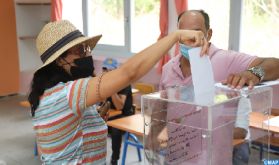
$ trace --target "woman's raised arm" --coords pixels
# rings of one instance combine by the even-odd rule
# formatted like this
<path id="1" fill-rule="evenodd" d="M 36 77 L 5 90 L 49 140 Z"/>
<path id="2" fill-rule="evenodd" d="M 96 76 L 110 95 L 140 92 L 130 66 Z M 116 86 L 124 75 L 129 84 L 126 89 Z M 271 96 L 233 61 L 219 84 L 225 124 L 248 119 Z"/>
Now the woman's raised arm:
<path id="1" fill-rule="evenodd" d="M 148 47 L 140 52 L 136 54 L 127 61 L 120 67 L 103 75 L 91 78 L 89 81 L 89 84 L 87 90 L 86 102 L 87 106 L 92 105 L 110 96 L 140 78 L 149 71 L 172 46 L 178 41 L 193 47 L 202 46 L 202 54 L 205 54 L 208 50 L 208 42 L 204 38 L 204 34 L 200 31 L 182 30 L 178 30 L 174 32 L 163 38 L 154 44 Z"/>

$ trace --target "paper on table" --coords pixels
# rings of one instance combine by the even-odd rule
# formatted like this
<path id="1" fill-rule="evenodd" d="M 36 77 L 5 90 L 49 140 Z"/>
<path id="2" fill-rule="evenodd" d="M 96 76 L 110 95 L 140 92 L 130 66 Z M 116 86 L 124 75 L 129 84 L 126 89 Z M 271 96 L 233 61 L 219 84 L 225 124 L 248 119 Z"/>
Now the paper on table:
<path id="1" fill-rule="evenodd" d="M 205 104 L 212 103 L 214 99 L 214 90 L 215 92 L 214 85 L 214 79 L 212 66 L 210 60 L 208 56 L 200 56 L 201 48 L 202 47 L 196 47 L 198 48 L 193 48 L 189 50 L 189 53 L 191 68 L 192 79 L 194 88 L 195 99 L 196 103 L 201 104 Z"/>
<path id="2" fill-rule="evenodd" d="M 268 125 L 269 123 L 269 126 L 274 126 L 279 127 L 279 116 L 272 118 L 268 120 L 265 120 L 264 123 Z"/>

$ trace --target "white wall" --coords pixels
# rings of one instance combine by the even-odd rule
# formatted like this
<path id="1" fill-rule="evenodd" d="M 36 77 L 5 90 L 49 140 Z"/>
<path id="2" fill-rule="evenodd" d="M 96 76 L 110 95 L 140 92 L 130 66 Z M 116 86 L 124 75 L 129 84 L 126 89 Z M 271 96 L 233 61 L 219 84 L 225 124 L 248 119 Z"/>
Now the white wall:
<path id="1" fill-rule="evenodd" d="M 24 71 L 33 70 L 38 67 L 42 64 L 41 62 L 35 46 L 35 39 L 36 38 L 24 40 L 18 38 L 21 36 L 37 36 L 37 35 L 41 29 L 50 19 L 50 5 L 19 5 L 15 4 L 16 14 L 17 33 L 18 39 L 18 46 L 20 62 L 20 72 Z"/>
<path id="2" fill-rule="evenodd" d="M 50 20 L 50 5 L 19 5 L 15 4 L 16 10 L 16 15 L 17 33 L 18 37 L 23 36 L 37 36 L 37 35 L 45 24 Z M 23 40 L 18 39 L 18 46 L 20 62 L 20 89 L 19 93 L 23 94 L 27 94 L 29 91 L 30 83 L 33 76 L 34 71 L 38 69 L 42 64 L 38 53 L 36 49 L 35 42 L 35 38 L 31 39 Z M 153 84 L 158 85 L 160 78 L 160 74 L 158 74 L 156 68 L 154 68 L 143 77 L 138 81 L 145 82 Z M 100 73 L 102 64 L 102 61 L 107 57 L 101 56 L 103 55 L 94 56 L 94 63 L 97 73 Z M 73 23 L 77 26 L 80 19 L 77 19 L 82 16 L 77 14 L 76 22 Z M 116 58 L 121 63 L 125 62 L 128 59 L 122 58 Z M 67 6 L 68 10 L 64 12 L 76 12 L 76 11 Z M 83 27 L 77 27 L 82 31 Z M 81 8 L 81 4 L 77 8 Z M 68 19 L 64 17 L 63 19 Z"/>
<path id="3" fill-rule="evenodd" d="M 16 25 L 18 40 L 17 39 L 18 45 L 19 54 L 20 72 L 20 89 L 19 93 L 25 94 L 29 89 L 30 81 L 35 70 L 40 67 L 42 63 L 41 61 L 35 45 L 35 38 L 46 23 L 50 21 L 50 5 L 21 5 L 15 4 L 16 18 Z M 23 36 L 33 36 L 34 38 L 27 39 L 23 40 L 18 38 Z"/>
<path id="4" fill-rule="evenodd" d="M 82 10 L 82 1 L 72 0 L 62 0 L 63 6 L 62 19 L 72 20 L 71 21 L 81 32 L 83 32 L 83 27 Z"/>

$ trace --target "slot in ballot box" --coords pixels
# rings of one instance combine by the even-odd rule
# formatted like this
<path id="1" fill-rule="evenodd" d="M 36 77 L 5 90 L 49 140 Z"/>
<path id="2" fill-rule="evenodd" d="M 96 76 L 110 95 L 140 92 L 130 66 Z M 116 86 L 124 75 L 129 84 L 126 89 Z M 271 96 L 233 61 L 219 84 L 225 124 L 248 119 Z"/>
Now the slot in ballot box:
<path id="1" fill-rule="evenodd" d="M 269 118 L 272 101 L 272 89 L 268 87 L 264 87 L 251 90 L 241 91 L 229 90 L 215 87 L 215 91 L 211 95 L 212 99 L 209 99 L 208 102 L 199 102 L 194 94 L 194 90 L 192 86 L 179 86 L 142 96 L 141 100 L 142 112 L 144 119 L 144 151 L 145 155 L 144 160 L 146 164 L 179 165 L 231 165 L 233 158 L 233 148 L 246 143 L 249 148 L 251 142 L 261 138 L 263 140 L 258 142 L 266 146 L 265 150 L 268 151 L 269 137 L 269 130 L 268 123 L 263 122 Z M 250 157 L 252 164 L 262 164 L 264 159 L 269 160 L 269 152 L 264 152 L 261 157 L 259 149 L 254 149 L 253 154 L 253 158 L 247 153 L 248 158 Z M 235 126 L 242 127 L 246 127 L 245 131 L 249 132 L 245 139 L 234 139 L 234 131 Z M 261 120 L 252 119 L 252 112 L 261 116 Z M 251 122 L 254 126 L 250 132 L 250 126 Z M 244 157 L 245 153 L 240 155 Z"/>

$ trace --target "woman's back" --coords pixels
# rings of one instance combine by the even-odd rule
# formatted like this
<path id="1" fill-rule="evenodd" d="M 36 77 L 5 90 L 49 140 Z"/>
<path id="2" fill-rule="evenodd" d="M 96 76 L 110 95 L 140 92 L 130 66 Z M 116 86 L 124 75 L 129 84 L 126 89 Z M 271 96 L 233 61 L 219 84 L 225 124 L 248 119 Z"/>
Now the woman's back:
<path id="1" fill-rule="evenodd" d="M 103 164 L 105 162 L 106 154 L 106 147 L 107 127 L 103 119 L 101 118 L 96 110 L 95 106 L 85 108 L 85 97 L 88 80 L 87 78 L 65 83 L 60 83 L 50 89 L 46 90 L 40 100 L 40 104 L 33 119 L 34 128 L 37 135 L 37 141 L 40 147 L 39 150 L 41 152 L 42 160 L 47 164 L 67 164 L 71 163 L 76 164 L 80 163 L 84 164 L 89 163 Z"/>

